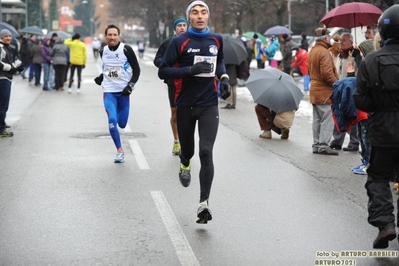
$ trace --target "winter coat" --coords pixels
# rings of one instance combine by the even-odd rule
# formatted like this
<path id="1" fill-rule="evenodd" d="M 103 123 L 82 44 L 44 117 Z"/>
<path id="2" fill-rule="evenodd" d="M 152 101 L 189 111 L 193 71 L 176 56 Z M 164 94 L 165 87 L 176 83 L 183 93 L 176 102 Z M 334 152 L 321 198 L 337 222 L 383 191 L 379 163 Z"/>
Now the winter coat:
<path id="1" fill-rule="evenodd" d="M 9 45 L 0 42 L 0 79 L 6 79 L 10 81 L 13 79 L 13 75 L 10 71 L 10 65 L 12 65 L 13 61 L 13 57 L 11 49 L 10 49 Z"/>
<path id="2" fill-rule="evenodd" d="M 330 97 L 333 91 L 332 86 L 338 79 L 338 75 L 332 58 L 330 53 L 328 49 L 330 45 L 324 41 L 317 41 L 315 45 L 309 53 L 308 58 L 308 69 L 311 80 L 311 87 L 309 97 L 310 103 L 315 104 L 331 104 Z"/>
<path id="3" fill-rule="evenodd" d="M 292 67 L 299 67 L 300 71 L 301 71 L 302 75 L 308 75 L 308 52 L 305 50 L 301 48 L 299 48 L 292 63 Z"/>
<path id="4" fill-rule="evenodd" d="M 357 76 L 357 85 L 353 97 L 357 108 L 366 112 L 375 112 L 368 119 L 369 126 L 368 133 L 369 141 L 372 146 L 383 147 L 399 147 L 399 74 L 399 39 L 394 39 L 389 41 L 386 45 L 379 50 L 368 54 L 360 65 Z"/>
<path id="5" fill-rule="evenodd" d="M 35 42 L 30 39 L 27 42 L 27 55 L 28 63 L 32 63 L 32 58 L 33 60 L 31 53 L 31 49 L 36 45 Z"/>
<path id="6" fill-rule="evenodd" d="M 292 62 L 292 50 L 296 45 L 291 39 L 290 37 L 289 37 L 285 40 L 284 45 L 282 52 L 283 57 L 282 62 L 283 69 L 284 68 L 291 68 Z"/>
<path id="7" fill-rule="evenodd" d="M 74 65 L 78 65 L 81 66 L 86 65 L 87 57 L 86 50 L 86 46 L 83 42 L 78 39 L 74 40 L 71 38 L 64 40 L 64 44 L 70 48 L 70 63 Z"/>
<path id="8" fill-rule="evenodd" d="M 226 72 L 229 77 L 229 85 L 232 86 L 236 86 L 238 82 L 237 81 L 237 68 L 238 66 L 231 64 L 227 64 L 226 66 L 225 64 Z"/>
<path id="9" fill-rule="evenodd" d="M 332 102 L 331 107 L 334 120 L 336 127 L 339 132 L 345 132 L 349 130 L 352 125 L 351 122 L 356 120 L 357 116 L 357 112 L 352 95 L 355 89 L 356 85 L 356 77 L 346 77 L 348 78 L 341 79 L 337 81 L 333 84 L 333 93 L 331 97 Z"/>
<path id="10" fill-rule="evenodd" d="M 51 54 L 51 49 L 50 44 L 48 44 L 49 39 L 45 38 L 44 37 L 42 44 L 40 48 L 41 56 L 42 54 L 42 59 L 41 63 L 50 64 L 51 64 L 52 59 Z"/>
<path id="11" fill-rule="evenodd" d="M 42 61 L 41 46 L 40 44 L 35 44 L 32 48 L 30 52 L 30 53 L 32 57 L 32 63 L 35 64 L 41 64 L 42 62 Z"/>
<path id="12" fill-rule="evenodd" d="M 51 55 L 53 59 L 53 65 L 67 65 L 67 58 L 69 53 L 69 49 L 68 48 L 63 42 L 61 39 L 58 39 L 55 43 L 51 51 Z"/>
<path id="13" fill-rule="evenodd" d="M 277 51 L 279 47 L 279 42 L 276 38 L 270 45 L 269 47 L 265 48 L 265 53 L 268 55 L 269 59 L 269 60 L 273 60 L 274 56 Z"/>

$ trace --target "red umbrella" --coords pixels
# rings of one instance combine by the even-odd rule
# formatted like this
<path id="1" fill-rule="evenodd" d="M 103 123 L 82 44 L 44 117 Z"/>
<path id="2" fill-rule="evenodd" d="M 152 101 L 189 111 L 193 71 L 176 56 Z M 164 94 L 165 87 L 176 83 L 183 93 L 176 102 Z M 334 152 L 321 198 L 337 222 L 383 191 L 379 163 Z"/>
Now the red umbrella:
<path id="1" fill-rule="evenodd" d="M 352 2 L 343 4 L 329 11 L 320 21 L 320 23 L 324 23 L 326 27 L 339 27 L 348 28 L 348 29 L 360 26 L 367 26 L 371 24 L 376 24 L 382 12 L 379 8 L 372 4 L 361 2 Z"/>

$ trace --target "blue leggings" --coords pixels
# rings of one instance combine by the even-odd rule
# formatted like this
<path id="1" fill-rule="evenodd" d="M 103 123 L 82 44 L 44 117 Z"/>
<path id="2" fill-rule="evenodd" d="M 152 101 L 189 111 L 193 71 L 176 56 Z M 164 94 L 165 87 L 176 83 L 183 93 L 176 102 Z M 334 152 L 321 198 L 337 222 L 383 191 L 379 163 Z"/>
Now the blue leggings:
<path id="1" fill-rule="evenodd" d="M 106 111 L 108 116 L 109 131 L 112 138 L 117 149 L 122 148 L 118 127 L 125 128 L 127 124 L 129 114 L 130 106 L 130 100 L 129 96 L 124 96 L 120 93 L 104 93 L 103 97 L 104 105 Z"/>

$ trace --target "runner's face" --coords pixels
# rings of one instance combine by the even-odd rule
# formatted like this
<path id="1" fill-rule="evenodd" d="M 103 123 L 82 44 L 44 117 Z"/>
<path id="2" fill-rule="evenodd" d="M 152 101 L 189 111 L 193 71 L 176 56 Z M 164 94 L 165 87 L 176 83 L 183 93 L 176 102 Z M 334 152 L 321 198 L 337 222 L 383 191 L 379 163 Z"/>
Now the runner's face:
<path id="1" fill-rule="evenodd" d="M 1 39 L 4 44 L 10 44 L 12 39 L 12 36 L 11 35 L 7 35 L 5 36 Z"/>
<path id="2" fill-rule="evenodd" d="M 176 30 L 176 35 L 178 35 L 187 31 L 187 24 L 185 23 L 181 23 L 177 24 L 176 28 L 175 32 Z"/>
<path id="3" fill-rule="evenodd" d="M 194 6 L 190 11 L 189 20 L 190 18 L 190 23 L 191 27 L 197 30 L 204 30 L 207 28 L 209 17 L 208 11 L 207 11 L 206 7 L 197 5 L 198 6 Z"/>
<path id="4" fill-rule="evenodd" d="M 106 38 L 108 45 L 112 46 L 116 46 L 119 42 L 119 37 L 117 29 L 113 28 L 109 28 L 107 32 Z"/>

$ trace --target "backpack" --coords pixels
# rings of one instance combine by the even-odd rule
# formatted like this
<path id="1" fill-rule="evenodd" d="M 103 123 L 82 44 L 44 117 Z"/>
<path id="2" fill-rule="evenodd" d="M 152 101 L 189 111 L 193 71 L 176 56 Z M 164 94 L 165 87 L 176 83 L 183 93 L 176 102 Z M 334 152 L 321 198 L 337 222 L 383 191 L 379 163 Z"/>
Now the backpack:
<path id="1" fill-rule="evenodd" d="M 245 60 L 238 66 L 237 73 L 237 78 L 241 79 L 245 81 L 247 81 L 250 75 L 249 66 L 249 64 L 247 60 Z"/>

